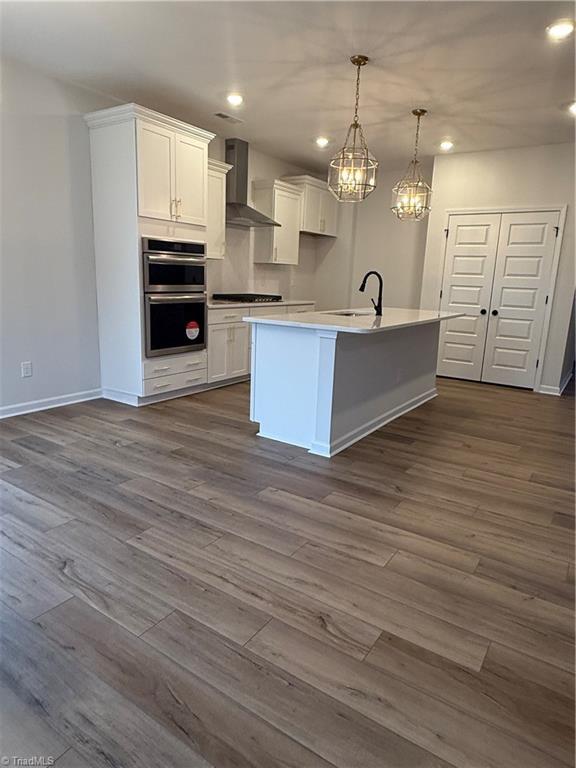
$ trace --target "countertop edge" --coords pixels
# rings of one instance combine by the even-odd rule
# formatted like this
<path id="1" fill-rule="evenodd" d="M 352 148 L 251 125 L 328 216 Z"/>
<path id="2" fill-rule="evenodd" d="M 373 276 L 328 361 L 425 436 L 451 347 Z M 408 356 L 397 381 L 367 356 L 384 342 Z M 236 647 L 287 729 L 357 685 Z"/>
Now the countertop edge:
<path id="1" fill-rule="evenodd" d="M 310 300 L 288 300 L 284 301 L 262 302 L 235 302 L 217 301 L 219 302 L 207 301 L 207 309 L 230 309 L 264 307 L 293 306 L 314 305 L 316 301 Z"/>
<path id="2" fill-rule="evenodd" d="M 373 328 L 365 328 L 339 325 L 335 323 L 316 323 L 312 320 L 307 323 L 301 316 L 297 319 L 289 319 L 285 317 L 243 317 L 242 320 L 248 323 L 254 324 L 273 325 L 298 328 L 298 327 L 309 330 L 362 334 L 369 334 L 380 333 L 397 329 L 442 322 L 443 321 L 463 316 L 464 313 L 450 313 L 443 317 L 432 317 L 424 319 L 392 323 L 383 327 Z"/>

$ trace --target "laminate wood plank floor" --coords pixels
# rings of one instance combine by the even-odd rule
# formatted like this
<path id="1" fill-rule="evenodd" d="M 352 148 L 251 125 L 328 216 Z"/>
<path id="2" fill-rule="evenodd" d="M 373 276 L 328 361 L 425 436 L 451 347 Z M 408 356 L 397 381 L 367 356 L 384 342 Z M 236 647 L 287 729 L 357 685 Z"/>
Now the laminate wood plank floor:
<path id="1" fill-rule="evenodd" d="M 572 391 L 558 398 L 515 389 L 441 379 L 438 398 L 384 427 L 330 460 L 312 456 L 302 449 L 260 439 L 248 417 L 249 385 L 240 384 L 137 409 L 100 399 L 0 422 L 0 706 L 2 755 L 53 758 L 56 768 L 556 768 L 574 766 L 574 399 Z"/>

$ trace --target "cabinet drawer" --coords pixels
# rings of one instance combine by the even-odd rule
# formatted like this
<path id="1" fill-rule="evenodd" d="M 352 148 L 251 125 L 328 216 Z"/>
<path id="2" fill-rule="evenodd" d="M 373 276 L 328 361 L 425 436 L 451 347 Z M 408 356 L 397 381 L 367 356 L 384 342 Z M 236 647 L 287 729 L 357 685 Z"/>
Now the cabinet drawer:
<path id="1" fill-rule="evenodd" d="M 207 383 L 207 371 L 205 367 L 203 370 L 180 373 L 144 380 L 143 385 L 143 392 L 144 396 L 148 396 L 199 385 Z"/>
<path id="2" fill-rule="evenodd" d="M 234 309 L 208 309 L 208 324 L 219 324 L 224 323 L 228 324 L 233 323 L 242 322 L 242 319 L 250 314 L 250 310 L 247 306 L 246 308 Z"/>
<path id="3" fill-rule="evenodd" d="M 289 313 L 294 313 L 313 312 L 315 308 L 315 305 L 312 304 L 308 305 L 295 305 L 288 308 Z"/>
<path id="4" fill-rule="evenodd" d="M 197 370 L 201 370 L 207 368 L 207 358 L 206 349 L 195 353 L 165 357 L 154 360 L 145 360 L 143 366 L 144 374 L 143 376 L 145 380 L 169 375 L 179 373 L 193 372 Z"/>
<path id="5" fill-rule="evenodd" d="M 269 316 L 278 315 L 283 315 L 287 313 L 287 307 L 283 305 L 279 307 L 273 306 L 253 308 L 250 311 L 250 316 L 253 317 Z"/>

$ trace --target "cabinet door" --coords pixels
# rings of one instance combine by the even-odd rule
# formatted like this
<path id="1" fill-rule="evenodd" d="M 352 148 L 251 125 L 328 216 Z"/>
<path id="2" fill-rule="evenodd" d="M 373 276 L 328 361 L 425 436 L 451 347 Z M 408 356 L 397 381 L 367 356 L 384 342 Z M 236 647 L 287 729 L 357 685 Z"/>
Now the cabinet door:
<path id="1" fill-rule="evenodd" d="M 320 189 L 310 184 L 306 184 L 302 201 L 302 211 L 301 230 L 306 232 L 317 233 L 321 233 L 322 204 L 323 190 Z"/>
<path id="2" fill-rule="evenodd" d="M 249 373 L 250 360 L 249 362 L 250 346 L 250 326 L 246 323 L 241 323 L 229 327 L 230 331 L 230 342 L 229 357 L 228 374 L 229 378 L 246 375 Z"/>
<path id="3" fill-rule="evenodd" d="M 440 310 L 466 313 L 460 317 L 440 323 L 438 363 L 437 375 L 480 381 L 481 376 L 495 265 L 501 216 L 497 214 L 460 214 L 450 216 L 446 251 Z"/>
<path id="4" fill-rule="evenodd" d="M 229 363 L 229 325 L 211 325 L 208 329 L 208 382 L 214 382 L 226 379 L 230 374 L 228 373 Z"/>
<path id="5" fill-rule="evenodd" d="M 172 132 L 164 128 L 138 120 L 137 126 L 138 209 L 140 216 L 172 221 L 174 191 L 174 138 Z"/>
<path id="6" fill-rule="evenodd" d="M 328 190 L 321 190 L 321 197 L 320 232 L 325 235 L 329 235 L 335 237 L 337 236 L 338 212 L 339 203 Z"/>
<path id="7" fill-rule="evenodd" d="M 176 207 L 175 214 L 178 222 L 207 226 L 207 143 L 183 134 L 175 133 L 175 187 Z"/>
<path id="8" fill-rule="evenodd" d="M 282 226 L 274 229 L 273 262 L 287 264 L 298 264 L 299 254 L 300 210 L 300 195 L 294 195 L 278 188 L 274 193 L 274 218 Z"/>
<path id="9" fill-rule="evenodd" d="M 559 223 L 559 211 L 503 213 L 501 224 L 488 323 L 488 331 L 482 369 L 482 381 L 519 387 L 532 388 L 534 383 L 556 239 L 556 229 Z"/>
<path id="10" fill-rule="evenodd" d="M 225 252 L 225 226 L 226 206 L 225 202 L 226 190 L 226 177 L 222 172 L 208 170 L 208 179 L 207 258 L 223 259 Z"/>

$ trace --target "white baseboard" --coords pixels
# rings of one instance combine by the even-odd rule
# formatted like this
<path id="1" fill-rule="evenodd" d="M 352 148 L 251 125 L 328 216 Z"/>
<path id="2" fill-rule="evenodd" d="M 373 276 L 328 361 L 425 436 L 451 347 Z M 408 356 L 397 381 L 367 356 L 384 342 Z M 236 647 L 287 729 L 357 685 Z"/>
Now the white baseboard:
<path id="1" fill-rule="evenodd" d="M 325 456 L 333 456 L 390 422 L 405 414 L 437 396 L 437 390 L 434 388 L 415 397 L 403 404 L 392 409 L 337 439 L 331 442 L 329 446 L 314 444 L 309 452 Z M 316 450 L 317 447 L 320 451 L 330 451 L 328 452 L 320 452 Z"/>
<path id="2" fill-rule="evenodd" d="M 570 371 L 568 373 L 561 382 L 559 386 L 541 385 L 538 391 L 539 393 L 557 396 L 561 396 L 563 392 L 572 378 L 574 372 Z"/>
<path id="3" fill-rule="evenodd" d="M 179 389 L 154 395 L 144 396 L 140 396 L 115 390 L 107 389 L 102 390 L 102 397 L 117 402 L 135 407 L 141 407 L 152 404 L 203 392 L 209 390 L 239 383 L 249 380 L 249 376 L 236 377 L 236 378 Z"/>
<path id="4" fill-rule="evenodd" d="M 36 412 L 95 399 L 102 397 L 102 391 L 98 389 L 97 389 L 60 396 L 21 403 L 0 407 L 0 419 Z"/>
<path id="5" fill-rule="evenodd" d="M 434 388 L 389 411 L 371 420 L 329 444 L 317 442 L 308 445 L 280 438 L 275 435 L 266 433 L 260 430 L 258 436 L 284 443 L 288 443 L 299 447 L 308 448 L 309 453 L 329 458 L 335 455 L 390 422 L 405 414 L 437 396 L 437 390 Z"/>

